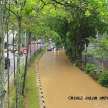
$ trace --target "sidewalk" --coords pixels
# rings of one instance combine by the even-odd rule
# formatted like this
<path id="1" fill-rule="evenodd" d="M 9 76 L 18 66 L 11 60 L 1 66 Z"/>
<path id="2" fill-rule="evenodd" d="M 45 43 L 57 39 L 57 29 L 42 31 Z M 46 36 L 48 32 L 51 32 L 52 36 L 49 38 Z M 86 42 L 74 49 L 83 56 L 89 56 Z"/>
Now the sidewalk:
<path id="1" fill-rule="evenodd" d="M 64 52 L 57 53 L 51 52 L 47 52 L 41 59 L 39 63 L 39 70 L 41 83 L 43 91 L 43 96 L 44 94 L 46 108 L 107 108 L 108 106 L 108 98 L 105 102 L 105 100 L 99 100 L 100 97 L 103 96 L 108 96 L 108 89 L 102 87 L 90 77 L 86 74 L 82 72 L 77 68 L 73 66 L 72 65 L 69 61 L 64 53 Z M 97 96 L 98 99 L 97 100 L 88 100 L 84 98 L 92 96 L 91 97 Z M 70 96 L 73 97 L 81 97 L 81 95 L 83 99 L 81 100 L 71 99 L 70 101 Z M 68 98 L 69 96 L 69 100 Z"/>

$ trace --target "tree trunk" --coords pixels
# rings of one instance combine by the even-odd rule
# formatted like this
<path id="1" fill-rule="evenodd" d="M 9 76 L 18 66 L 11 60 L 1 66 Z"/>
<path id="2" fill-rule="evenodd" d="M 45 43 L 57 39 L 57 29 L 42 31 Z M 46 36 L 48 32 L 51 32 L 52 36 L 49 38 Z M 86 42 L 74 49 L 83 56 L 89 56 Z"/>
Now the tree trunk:
<path id="1" fill-rule="evenodd" d="M 27 47 L 26 45 L 27 51 L 25 63 L 24 73 L 24 77 L 23 82 L 22 94 L 24 97 L 25 84 L 27 72 L 28 59 L 29 48 L 30 40 L 30 34 L 29 37 L 27 40 Z M 27 37 L 26 36 L 26 38 L 27 38 Z"/>
<path id="2" fill-rule="evenodd" d="M 15 74 L 16 68 L 15 55 L 15 41 L 14 34 L 14 30 L 13 33 L 13 57 L 14 69 L 14 85 L 15 83 Z"/>
<path id="3" fill-rule="evenodd" d="M 9 52 L 9 35 L 8 31 L 9 33 L 8 22 L 8 18 L 10 17 L 7 17 L 6 22 L 6 29 L 7 43 L 7 55 L 6 59 L 8 59 L 4 61 L 8 63 L 5 64 L 7 64 L 7 68 L 8 82 L 8 89 L 7 87 L 8 93 L 8 108 L 9 108 L 10 104 L 9 98 L 10 94 L 10 73 L 9 69 L 10 65 Z"/>
<path id="4" fill-rule="evenodd" d="M 1 4 L 1 2 L 5 1 L 3 0 L 1 0 L 0 5 L 0 95 L 1 93 L 0 99 L 1 103 L 0 104 L 0 108 L 4 108 L 4 97 L 5 95 L 4 90 L 5 92 L 4 87 L 4 79 L 5 81 L 4 76 L 4 24 L 5 26 L 4 21 L 4 16 L 5 4 Z"/>
<path id="5" fill-rule="evenodd" d="M 85 55 L 84 66 L 84 70 L 86 70 L 87 58 L 87 45 L 85 43 Z"/>
<path id="6" fill-rule="evenodd" d="M 30 49 L 30 62 L 31 60 L 32 53 L 31 44 L 31 32 L 29 32 L 29 36 L 30 42 L 29 41 Z"/>
<path id="7" fill-rule="evenodd" d="M 19 82 L 20 78 L 19 80 L 20 68 L 20 55 L 21 41 L 21 20 L 22 20 L 20 16 L 18 18 L 17 16 L 18 26 L 18 30 L 19 28 L 18 33 L 18 51 L 17 64 L 17 68 L 16 81 L 16 108 L 19 108 L 19 96 L 20 92 L 19 94 L 20 85 Z"/>

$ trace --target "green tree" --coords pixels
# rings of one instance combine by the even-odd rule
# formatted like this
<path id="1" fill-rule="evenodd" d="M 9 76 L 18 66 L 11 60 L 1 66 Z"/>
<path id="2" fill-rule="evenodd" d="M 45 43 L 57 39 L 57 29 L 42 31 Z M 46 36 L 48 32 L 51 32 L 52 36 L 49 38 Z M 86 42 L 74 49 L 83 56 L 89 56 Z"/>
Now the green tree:
<path id="1" fill-rule="evenodd" d="M 5 81 L 4 76 L 4 30 L 5 22 L 4 24 L 5 18 L 5 8 L 6 2 L 5 2 L 2 0 L 0 0 L 0 102 L 1 100 L 0 107 L 3 108 L 4 108 L 4 105 L 3 104 L 5 100 L 4 99 L 5 92 L 4 87 L 4 79 Z"/>

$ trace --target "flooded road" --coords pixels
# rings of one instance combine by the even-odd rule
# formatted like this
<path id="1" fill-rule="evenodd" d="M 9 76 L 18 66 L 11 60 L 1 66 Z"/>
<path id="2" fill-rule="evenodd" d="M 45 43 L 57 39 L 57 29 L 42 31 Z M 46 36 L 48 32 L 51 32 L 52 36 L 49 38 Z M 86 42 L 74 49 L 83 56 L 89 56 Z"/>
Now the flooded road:
<path id="1" fill-rule="evenodd" d="M 41 81 L 44 93 L 45 99 L 46 108 L 108 108 L 108 99 L 105 100 L 99 99 L 102 96 L 108 96 L 108 89 L 102 87 L 86 74 L 83 72 L 82 72 L 77 68 L 70 63 L 65 54 L 62 50 L 60 53 L 48 52 L 40 59 L 39 65 L 39 69 Z M 92 99 L 90 101 L 90 95 Z M 97 96 L 97 100 L 96 98 Z"/>

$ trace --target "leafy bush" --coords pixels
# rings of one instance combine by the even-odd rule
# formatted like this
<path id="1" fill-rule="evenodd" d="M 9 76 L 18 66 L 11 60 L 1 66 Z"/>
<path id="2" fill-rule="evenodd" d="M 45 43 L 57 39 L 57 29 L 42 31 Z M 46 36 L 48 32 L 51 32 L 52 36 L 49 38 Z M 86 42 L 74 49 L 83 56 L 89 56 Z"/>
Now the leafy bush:
<path id="1" fill-rule="evenodd" d="M 98 77 L 97 72 L 97 68 L 95 64 L 88 64 L 90 63 L 86 64 L 86 73 L 93 77 L 95 79 L 99 78 Z"/>
<path id="2" fill-rule="evenodd" d="M 108 71 L 104 71 L 106 72 L 103 72 L 100 74 L 98 82 L 103 86 L 106 87 L 108 87 Z"/>
<path id="3" fill-rule="evenodd" d="M 95 64 L 91 64 L 90 63 L 86 64 L 86 70 L 85 68 L 86 72 L 86 73 L 90 74 L 90 73 L 94 72 L 97 68 Z"/>

